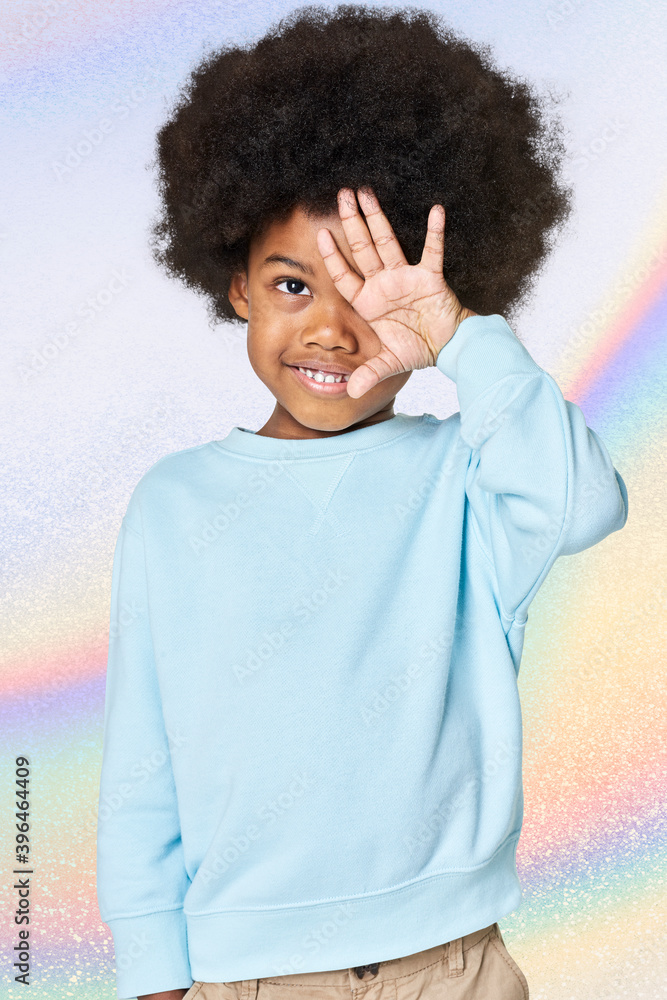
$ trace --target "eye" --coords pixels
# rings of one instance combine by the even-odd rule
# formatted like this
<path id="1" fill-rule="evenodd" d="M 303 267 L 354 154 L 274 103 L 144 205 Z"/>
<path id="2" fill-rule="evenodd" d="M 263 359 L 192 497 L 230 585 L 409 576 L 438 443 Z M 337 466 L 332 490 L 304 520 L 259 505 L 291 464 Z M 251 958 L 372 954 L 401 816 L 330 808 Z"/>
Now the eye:
<path id="1" fill-rule="evenodd" d="M 303 282 L 298 279 L 288 278 L 286 279 L 281 279 L 275 283 L 275 288 L 280 288 L 280 285 L 300 286 L 309 294 L 310 294 L 308 289 L 304 282 Z M 298 294 L 300 296 L 301 292 L 295 292 L 293 288 L 291 288 L 285 293 L 291 295 Z"/>

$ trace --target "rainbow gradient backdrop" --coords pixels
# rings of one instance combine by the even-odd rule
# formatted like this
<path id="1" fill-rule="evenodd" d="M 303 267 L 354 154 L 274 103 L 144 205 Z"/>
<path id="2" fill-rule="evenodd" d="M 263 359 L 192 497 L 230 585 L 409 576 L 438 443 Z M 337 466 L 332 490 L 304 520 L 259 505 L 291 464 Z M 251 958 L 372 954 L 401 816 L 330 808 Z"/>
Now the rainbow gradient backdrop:
<path id="1" fill-rule="evenodd" d="M 115 998 L 112 936 L 99 918 L 95 890 L 95 839 L 113 548 L 129 495 L 143 472 L 164 454 L 225 435 L 231 426 L 260 427 L 272 402 L 248 365 L 242 337 L 209 330 L 201 301 L 155 272 L 146 248 L 146 225 L 157 204 L 146 163 L 166 106 L 205 46 L 252 39 L 293 7 L 272 2 L 251 8 L 236 2 L 32 0 L 5 8 L 2 30 L 3 142 L 6 202 L 0 223 L 0 261 L 8 284 L 3 384 L 3 644 L 0 662 L 0 732 L 4 797 L 2 828 L 2 990 L 12 1000 L 26 993 L 14 980 L 14 760 L 23 753 L 31 760 L 32 923 L 32 996 Z M 532 1000 L 605 1000 L 666 997 L 667 751 L 665 737 L 665 582 L 667 315 L 667 197 L 663 111 L 667 98 L 661 5 L 630 2 L 618 9 L 599 3 L 430 4 L 470 37 L 492 44 L 500 63 L 571 92 L 560 111 L 570 127 L 571 175 L 577 186 L 576 230 L 559 243 L 517 332 L 601 437 L 628 487 L 630 512 L 626 527 L 585 552 L 558 560 L 531 607 L 519 680 L 524 716 L 525 821 L 517 856 L 525 902 L 500 922 L 507 945 L 529 979 Z M 397 410 L 445 415 L 457 408 L 455 387 L 432 370 L 416 374 L 400 395 Z M 115 269 L 128 275 L 126 287 L 63 347 L 44 350 L 90 294 L 99 296 Z M 68 171 L 58 167 L 106 115 L 114 128 Z"/>

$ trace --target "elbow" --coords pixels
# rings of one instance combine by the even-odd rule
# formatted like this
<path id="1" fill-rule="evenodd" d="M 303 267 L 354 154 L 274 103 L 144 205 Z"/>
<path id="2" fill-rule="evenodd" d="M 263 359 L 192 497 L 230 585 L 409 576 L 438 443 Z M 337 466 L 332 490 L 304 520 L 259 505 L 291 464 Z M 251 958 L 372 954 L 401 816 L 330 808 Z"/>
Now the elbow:
<path id="1" fill-rule="evenodd" d="M 625 525 L 628 515 L 628 497 L 626 485 L 619 473 L 614 468 L 611 480 L 608 475 L 592 484 L 588 482 L 581 488 L 569 506 L 558 554 L 569 555 L 578 553 L 596 544 L 612 533 L 619 530 Z"/>

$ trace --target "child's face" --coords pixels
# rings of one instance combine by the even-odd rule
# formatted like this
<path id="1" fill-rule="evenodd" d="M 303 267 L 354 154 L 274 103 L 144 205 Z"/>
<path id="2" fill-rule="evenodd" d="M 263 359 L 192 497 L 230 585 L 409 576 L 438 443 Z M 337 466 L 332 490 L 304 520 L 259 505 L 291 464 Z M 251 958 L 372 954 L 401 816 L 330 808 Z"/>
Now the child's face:
<path id="1" fill-rule="evenodd" d="M 228 296 L 237 313 L 248 320 L 247 347 L 251 367 L 277 400 L 273 414 L 258 433 L 273 437 L 294 438 L 316 438 L 364 426 L 392 417 L 396 393 L 406 383 L 412 372 L 389 376 L 358 399 L 348 396 L 344 383 L 317 383 L 297 371 L 297 366 L 310 368 L 314 375 L 319 363 L 349 374 L 379 352 L 382 345 L 377 335 L 336 288 L 315 242 L 319 228 L 328 227 L 351 268 L 362 276 L 349 248 L 338 212 L 328 216 L 308 217 L 301 208 L 295 208 L 286 221 L 276 222 L 251 243 L 247 271 L 233 277 Z M 270 260 L 274 255 L 285 259 Z"/>

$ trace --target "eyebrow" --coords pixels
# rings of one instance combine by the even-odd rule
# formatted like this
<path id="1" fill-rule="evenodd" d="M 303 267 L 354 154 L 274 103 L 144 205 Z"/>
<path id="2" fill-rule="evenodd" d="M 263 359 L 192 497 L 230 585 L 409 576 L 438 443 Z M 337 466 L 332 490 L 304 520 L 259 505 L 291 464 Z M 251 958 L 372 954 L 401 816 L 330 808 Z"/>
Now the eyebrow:
<path id="1" fill-rule="evenodd" d="M 275 263 L 281 263 L 289 267 L 309 275 L 314 276 L 314 271 L 310 266 L 301 262 L 279 254 L 271 254 L 262 262 L 261 269 Z"/>
<path id="2" fill-rule="evenodd" d="M 260 269 L 275 263 L 280 263 L 306 274 L 314 276 L 315 271 L 308 265 L 283 255 L 275 253 L 268 256 L 260 266 Z M 363 275 L 354 267 L 348 265 L 354 273 L 363 278 Z"/>

